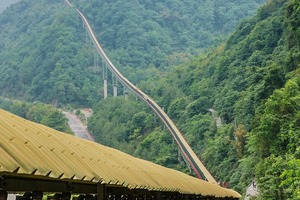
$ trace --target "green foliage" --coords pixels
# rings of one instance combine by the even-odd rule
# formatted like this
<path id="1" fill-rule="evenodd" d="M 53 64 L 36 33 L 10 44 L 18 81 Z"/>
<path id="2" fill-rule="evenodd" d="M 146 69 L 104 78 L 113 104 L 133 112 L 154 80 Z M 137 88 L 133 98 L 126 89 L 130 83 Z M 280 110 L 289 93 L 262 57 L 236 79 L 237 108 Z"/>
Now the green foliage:
<path id="1" fill-rule="evenodd" d="M 290 1 L 286 10 L 286 16 L 287 20 L 286 20 L 288 27 L 287 35 L 288 41 L 288 47 L 290 50 L 290 56 L 288 59 L 288 67 L 292 69 L 295 69 L 300 62 L 300 19 L 299 21 L 300 15 L 300 5 L 299 1 L 293 0 L 294 1 Z"/>
<path id="2" fill-rule="evenodd" d="M 201 155 L 204 151 L 209 145 L 203 141 L 209 141 L 216 131 L 214 122 L 211 116 L 209 115 L 205 115 L 199 114 L 194 116 L 181 127 L 183 133 L 185 133 L 185 138 L 190 145 L 197 151 L 198 155 Z"/>
<path id="3" fill-rule="evenodd" d="M 256 174 L 258 178 L 257 183 L 258 181 L 258 186 L 261 190 L 260 195 L 259 195 L 261 199 L 276 199 L 280 200 L 285 199 L 284 196 L 282 188 L 279 187 L 280 183 L 280 176 L 283 172 L 283 171 L 286 167 L 286 161 L 285 163 L 282 157 L 276 157 L 272 155 L 272 156 L 269 157 L 261 161 L 256 167 Z"/>
<path id="4" fill-rule="evenodd" d="M 156 129 L 148 134 L 147 135 L 138 145 L 134 153 L 135 156 L 143 158 L 164 166 L 166 166 L 175 169 L 186 170 L 186 168 L 184 167 L 182 158 L 178 155 L 178 150 L 177 146 L 169 133 L 160 129 Z"/>
<path id="5" fill-rule="evenodd" d="M 230 181 L 232 187 L 241 191 L 256 177 L 261 194 L 259 198 L 266 199 L 294 199 L 298 194 L 296 188 L 299 176 L 294 164 L 299 158 L 299 132 L 300 128 L 299 115 L 299 63 L 298 54 L 300 47 L 297 42 L 300 36 L 297 25 L 299 21 L 298 13 L 299 5 L 298 1 L 279 1 L 271 1 L 259 10 L 256 16 L 241 23 L 233 34 L 226 42 L 218 48 L 209 51 L 207 55 L 201 55 L 190 62 L 175 68 L 171 72 L 166 74 L 166 78 L 156 82 L 155 85 L 145 81 L 142 85 L 165 109 L 171 117 L 178 125 L 188 142 L 216 178 L 221 181 Z M 218 117 L 221 117 L 222 125 L 217 127 Z M 216 110 L 212 117 L 209 110 Z M 152 144 L 157 141 L 151 138 Z M 293 186 L 288 185 L 290 180 Z M 151 84 L 151 88 L 146 86 Z"/>
<path id="6" fill-rule="evenodd" d="M 60 131 L 68 133 L 72 133 L 72 132 L 68 126 L 68 121 L 67 119 L 62 112 L 51 105 L 44 104 L 39 102 L 35 103 L 27 103 L 16 101 L 12 101 L 5 99 L 0 98 L 0 107 L 15 114 L 28 120 L 42 124 Z"/>
<path id="7" fill-rule="evenodd" d="M 289 200 L 299 199 L 300 195 L 299 191 L 300 181 L 300 160 L 296 158 L 292 154 L 288 154 L 285 156 L 276 156 L 272 155 L 264 160 L 260 161 L 256 167 L 256 175 L 258 178 L 257 182 L 259 187 L 261 191 L 258 199 L 291 199 Z"/>
<path id="8" fill-rule="evenodd" d="M 76 12 L 64 5 L 62 1 L 43 0 L 39 1 L 24 0 L 12 6 L 0 15 L 0 61 L 0 85 L 1 95 L 31 101 L 41 101 L 59 106 L 69 104 L 76 106 L 90 106 L 98 101 L 101 96 L 102 70 L 100 66 L 99 58 L 93 58 L 95 51 L 86 33 Z M 174 1 L 149 2 L 143 1 L 119 1 L 110 2 L 102 0 L 85 2 L 81 0 L 71 2 L 76 4 L 89 19 L 103 45 L 114 62 L 129 79 L 136 83 L 154 76 L 159 77 L 159 71 L 188 60 L 194 55 L 224 38 L 242 18 L 252 15 L 256 8 L 265 0 L 213 1 L 203 1 L 197 2 L 190 0 L 188 2 Z"/>
<path id="9" fill-rule="evenodd" d="M 37 3 L 30 1 L 23 1 L 13 6 L 0 16 L 0 34 L 3 39 L 0 43 L 1 48 L 0 53 L 0 58 L 3 62 L 0 65 L 0 89 L 3 96 L 17 97 L 31 101 L 41 101 L 57 105 L 67 104 L 84 105 L 92 102 L 98 94 L 96 83 L 100 82 L 99 73 L 90 67 L 91 63 L 90 59 L 93 54 L 90 46 L 84 44 L 85 33 L 75 12 L 66 8 L 61 2 L 55 1 L 42 0 Z"/>
<path id="10" fill-rule="evenodd" d="M 281 187 L 285 190 L 285 192 L 289 194 L 289 199 L 300 199 L 300 159 L 297 159 L 292 157 L 292 158 L 288 160 L 287 165 L 283 172 L 280 176 L 281 180 L 282 180 L 280 186 Z"/>
<path id="11" fill-rule="evenodd" d="M 297 197 L 298 172 L 296 167 L 299 156 L 296 152 L 299 145 L 299 69 L 299 62 L 297 54 L 300 47 L 293 42 L 299 39 L 295 25 L 299 21 L 295 12 L 298 8 L 298 1 L 281 1 L 271 1 L 260 9 L 254 18 L 243 21 L 225 43 L 216 49 L 209 51 L 207 55 L 201 55 L 190 62 L 176 67 L 162 79 L 153 83 L 153 78 L 140 84 L 168 113 L 177 124 L 188 142 L 218 181 L 223 182 L 230 182 L 232 187 L 242 192 L 255 177 L 259 187 L 261 199 L 292 199 Z M 147 130 L 141 138 L 138 134 L 134 134 L 129 138 L 138 138 L 136 148 L 135 155 L 166 165 L 176 167 L 175 157 L 170 157 L 170 152 L 174 151 L 168 143 L 168 139 L 161 140 L 162 136 L 156 131 Z M 217 126 L 219 117 L 221 117 L 222 125 Z M 138 133 L 143 126 L 139 126 L 134 133 Z M 167 151 L 160 143 L 169 146 Z M 287 15 L 288 9 L 293 11 Z M 217 110 L 212 115 L 211 110 Z M 143 121 L 137 121 L 142 125 Z"/>
<path id="12" fill-rule="evenodd" d="M 228 33 L 231 32 L 238 22 L 242 19 L 252 15 L 257 7 L 265 0 L 254 0 L 248 1 L 244 0 L 234 1 L 230 0 L 224 1 L 210 0 L 200 1 L 196 1 L 189 0 L 184 2 L 180 1 L 126 1 L 126 2 L 118 0 L 112 3 L 104 0 L 87 2 L 80 0 L 74 1 L 74 3 L 86 14 L 98 33 L 99 39 L 105 48 L 109 50 L 112 58 L 120 62 L 121 66 L 131 66 L 135 68 L 147 68 L 153 65 L 158 68 L 163 69 L 171 65 L 180 63 L 195 54 L 225 38 Z"/>
<path id="13" fill-rule="evenodd" d="M 209 170 L 210 169 L 211 173 L 215 175 L 216 180 L 223 182 L 229 182 L 231 176 L 234 172 L 237 165 L 238 155 L 237 157 L 237 152 L 233 144 L 235 140 L 233 136 L 233 129 L 232 125 L 225 125 L 220 128 L 212 135 L 204 140 L 202 140 L 207 142 L 206 147 L 203 154 L 202 154 L 204 162 Z"/>
<path id="14" fill-rule="evenodd" d="M 144 159 L 166 166 L 187 171 L 183 161 L 179 156 L 177 147 L 168 131 L 161 127 L 153 113 L 145 106 L 143 104 L 132 99 L 129 101 L 121 97 L 101 101 L 96 107 L 97 108 L 91 118 L 89 118 L 89 129 L 93 135 L 96 141 L 100 142 L 102 144 L 115 148 Z"/>
<path id="15" fill-rule="evenodd" d="M 159 103 L 178 125 L 183 134 L 201 159 L 216 178 L 220 181 L 230 181 L 232 187 L 242 191 L 255 176 L 258 183 L 261 199 L 297 199 L 299 195 L 299 144 L 300 117 L 299 108 L 300 47 L 299 10 L 300 4 L 298 0 L 273 0 L 261 7 L 255 17 L 243 21 L 225 43 L 214 49 L 206 48 L 223 40 L 241 18 L 251 15 L 253 8 L 264 1 L 191 1 L 125 1 L 89 1 L 78 0 L 74 3 L 86 14 L 99 36 L 100 41 L 121 70 Z M 98 101 L 100 88 L 96 85 L 101 82 L 101 72 L 92 65 L 93 50 L 84 42 L 85 34 L 75 12 L 69 9 L 63 9 L 60 3 L 43 0 L 36 4 L 25 1 L 21 4 L 13 6 L 0 17 L 0 34 L 3 39 L 0 43 L 0 88 L 2 95 L 23 97 L 32 100 L 38 99 L 55 104 L 90 104 Z M 94 113 L 89 122 L 89 127 L 97 141 L 160 164 L 187 171 L 178 155 L 176 146 L 171 137 L 148 108 L 133 100 L 127 101 L 119 97 L 108 101 L 104 100 L 95 106 Z M 25 117 L 28 113 L 24 105 L 13 105 L 12 110 Z M 58 123 L 51 117 L 59 115 L 50 113 L 43 119 L 51 124 Z M 13 17 L 8 16 L 14 15 L 24 19 L 32 13 L 31 20 L 21 23 Z M 42 122 L 38 109 L 32 111 Z M 160 70 L 169 68 L 170 72 L 161 73 Z M 46 8 L 43 13 L 37 12 L 41 7 Z M 187 62 L 174 68 L 168 66 Z M 202 52 L 196 59 L 190 57 Z"/>
<path id="16" fill-rule="evenodd" d="M 142 106 L 136 102 L 127 101 L 123 98 L 119 97 L 121 98 L 110 99 L 110 101 L 103 100 L 98 104 L 97 108 L 94 112 L 93 116 L 89 120 L 89 128 L 96 140 L 100 142 L 105 145 L 120 149 L 129 153 L 133 154 L 134 149 L 136 148 L 136 144 L 129 145 L 125 144 L 133 140 L 137 140 L 143 136 L 143 130 L 154 124 L 154 120 L 149 112 L 145 112 L 143 106 Z"/>
<path id="17" fill-rule="evenodd" d="M 284 88 L 275 91 L 266 102 L 264 112 L 260 119 L 259 123 L 253 131 L 252 133 L 253 135 L 253 147 L 262 157 L 266 157 L 271 154 L 276 155 L 281 155 L 285 153 L 289 153 L 294 154 L 297 148 L 300 144 L 299 137 L 300 123 L 299 119 L 300 99 L 299 78 L 293 80 L 289 80 L 286 84 Z"/>

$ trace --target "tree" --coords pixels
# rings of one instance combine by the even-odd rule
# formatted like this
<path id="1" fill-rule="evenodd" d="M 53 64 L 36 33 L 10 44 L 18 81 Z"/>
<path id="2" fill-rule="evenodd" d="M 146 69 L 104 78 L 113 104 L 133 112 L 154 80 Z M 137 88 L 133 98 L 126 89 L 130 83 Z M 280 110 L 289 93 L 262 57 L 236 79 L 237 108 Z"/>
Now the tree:
<path id="1" fill-rule="evenodd" d="M 292 156 L 290 156 L 289 155 L 286 170 L 285 168 L 283 172 L 280 176 L 281 180 L 280 188 L 281 186 L 287 194 L 287 199 L 300 199 L 300 159 L 298 159 Z M 299 153 L 299 148 L 298 151 Z"/>

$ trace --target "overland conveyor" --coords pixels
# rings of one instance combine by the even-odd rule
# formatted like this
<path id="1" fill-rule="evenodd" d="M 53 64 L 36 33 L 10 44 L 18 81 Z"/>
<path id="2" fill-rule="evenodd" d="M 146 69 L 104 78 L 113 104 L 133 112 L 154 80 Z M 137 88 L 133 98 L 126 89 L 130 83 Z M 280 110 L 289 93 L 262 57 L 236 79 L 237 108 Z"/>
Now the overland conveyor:
<path id="1" fill-rule="evenodd" d="M 97 50 L 97 51 L 108 67 L 111 72 L 115 75 L 118 80 L 132 92 L 136 95 L 150 107 L 159 117 L 171 133 L 173 137 L 181 151 L 183 155 L 193 170 L 198 178 L 203 179 L 211 183 L 217 184 L 216 180 L 213 177 L 200 160 L 196 155 L 184 138 L 173 122 L 160 106 L 152 99 L 130 82 L 127 78 L 122 75 L 110 60 L 99 43 L 90 25 L 85 17 L 79 10 L 75 8 L 75 9 L 80 16 Z M 71 7 L 74 6 L 67 0 L 65 0 L 66 4 Z"/>

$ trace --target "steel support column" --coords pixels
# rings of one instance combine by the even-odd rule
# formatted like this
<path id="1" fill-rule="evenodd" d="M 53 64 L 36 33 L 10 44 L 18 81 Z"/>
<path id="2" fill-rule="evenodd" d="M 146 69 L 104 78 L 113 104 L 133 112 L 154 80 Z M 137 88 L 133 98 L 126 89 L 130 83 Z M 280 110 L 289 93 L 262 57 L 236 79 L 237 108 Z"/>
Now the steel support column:
<path id="1" fill-rule="evenodd" d="M 157 192 L 157 200 L 162 200 L 162 193 L 161 192 Z"/>
<path id="2" fill-rule="evenodd" d="M 106 195 L 106 189 L 105 185 L 99 184 L 97 184 L 97 200 L 105 200 L 106 198 L 105 199 Z"/>
<path id="3" fill-rule="evenodd" d="M 0 200 L 6 200 L 8 196 L 8 195 L 7 191 L 5 191 L 0 188 Z"/>

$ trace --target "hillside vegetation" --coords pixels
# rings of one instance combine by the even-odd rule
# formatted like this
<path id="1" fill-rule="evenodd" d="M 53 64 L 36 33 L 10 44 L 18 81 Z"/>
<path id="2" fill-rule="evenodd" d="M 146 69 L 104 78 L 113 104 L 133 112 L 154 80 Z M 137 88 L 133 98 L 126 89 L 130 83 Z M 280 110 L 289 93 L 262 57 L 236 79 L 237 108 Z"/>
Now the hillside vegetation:
<path id="1" fill-rule="evenodd" d="M 274 0 L 261 7 L 255 17 L 243 21 L 225 43 L 207 53 L 194 58 L 193 61 L 177 67 L 164 78 L 159 80 L 151 79 L 140 83 L 139 87 L 151 95 L 167 112 L 179 127 L 187 140 L 218 181 L 223 182 L 230 182 L 230 186 L 242 192 L 252 180 L 256 180 L 260 191 L 259 199 L 300 199 L 300 193 L 300 142 L 299 138 L 300 132 L 300 80 L 299 76 L 300 58 L 300 2 L 296 0 Z M 101 102 L 90 122 L 90 128 L 100 141 L 115 147 L 119 147 L 138 156 L 147 158 L 155 162 L 187 171 L 176 152 L 176 147 L 170 135 L 166 134 L 164 128 L 153 115 L 149 115 L 149 108 L 141 106 L 137 101 L 131 104 L 122 99 L 115 99 L 113 103 Z M 211 113 L 212 109 L 217 112 L 213 114 L 222 118 L 222 125 L 217 127 L 216 122 Z M 96 122 L 110 121 L 109 126 L 102 126 Z M 112 133 L 114 140 L 106 133 Z"/>
<path id="2" fill-rule="evenodd" d="M 257 14 L 252 18 L 243 20 L 228 38 L 228 34 L 242 18 L 250 16 L 262 1 L 209 0 L 201 1 L 158 1 L 90 1 L 74 0 L 75 5 L 79 7 L 87 16 L 96 31 L 100 41 L 114 62 L 126 76 L 159 103 L 176 123 L 188 142 L 218 181 L 230 183 L 231 187 L 242 192 L 252 180 L 256 179 L 260 192 L 258 199 L 300 199 L 300 151 L 299 146 L 300 120 L 300 2 L 296 0 L 271 0 L 258 10 Z M 117 148 L 139 157 L 192 174 L 185 165 L 171 136 L 149 108 L 130 95 L 130 102 L 121 97 L 100 101 L 102 77 L 101 61 L 94 54 L 94 50 L 75 11 L 68 8 L 59 0 L 42 0 L 38 1 L 24 0 L 0 14 L 0 91 L 3 96 L 51 103 L 55 105 L 94 105 L 94 114 L 89 121 L 89 128 L 100 143 Z M 220 116 L 222 124 L 217 127 L 216 120 Z M 23 105 L 18 105 L 16 111 L 22 111 Z M 39 112 L 39 105 L 35 111 Z"/>
<path id="3" fill-rule="evenodd" d="M 8 7 L 12 4 L 17 2 L 20 0 L 4 0 L 6 1 L 1 1 L 0 4 L 0 14 L 2 12 Z"/>
<path id="4" fill-rule="evenodd" d="M 85 43 L 85 33 L 81 22 L 74 11 L 70 10 L 63 3 L 63 1 L 55 1 L 45 0 L 37 1 L 25 0 L 13 5 L 0 16 L 0 33 L 1 37 L 0 46 L 0 87 L 1 95 L 7 97 L 23 99 L 30 101 L 40 101 L 56 105 L 69 104 L 85 105 L 93 99 L 99 98 L 99 91 L 100 87 L 95 85 L 102 82 L 99 73 L 99 69 L 95 69 L 92 64 L 93 50 L 91 46 Z"/>
<path id="5" fill-rule="evenodd" d="M 66 117 L 64 115 L 61 110 L 59 110 L 53 106 L 52 105 L 44 104 L 40 102 L 28 103 L 6 99 L 0 97 L 0 108 L 8 111 L 17 115 L 21 117 L 37 123 L 39 123 L 57 130 L 60 131 L 67 133 L 72 133 L 72 132 L 68 125 L 68 121 Z"/>
<path id="6" fill-rule="evenodd" d="M 191 0 L 181 1 L 177 0 L 147 1 L 127 1 L 117 0 L 113 2 L 105 0 L 94 0 L 87 2 L 83 0 L 74 0 L 73 2 L 82 10 L 93 24 L 102 45 L 109 51 L 109 55 L 123 67 L 130 66 L 136 69 L 154 67 L 162 69 L 182 62 L 188 60 L 191 56 L 196 54 L 217 43 L 230 33 L 242 18 L 252 16 L 260 4 L 267 1 L 263 0 L 228 0 L 224 1 L 214 0 L 207 0 L 197 1 Z"/>
<path id="7" fill-rule="evenodd" d="M 8 9 L 0 15 L 0 90 L 2 96 L 23 99 L 30 101 L 36 100 L 60 106 L 70 104 L 81 106 L 91 105 L 99 100 L 102 96 L 102 63 L 98 57 L 94 57 L 95 51 L 76 12 L 64 5 L 63 0 L 23 0 Z M 201 1 L 187 0 L 184 5 L 182 1 L 161 1 L 156 3 L 151 1 L 94 1 L 82 2 L 73 0 L 75 4 L 86 14 L 105 48 L 109 53 L 113 61 L 128 78 L 135 83 L 160 74 L 159 70 L 167 70 L 170 66 L 190 59 L 191 55 L 203 50 L 213 44 L 223 39 L 241 19 L 252 14 L 263 0 L 239 1 L 232 0 L 222 1 Z"/>

